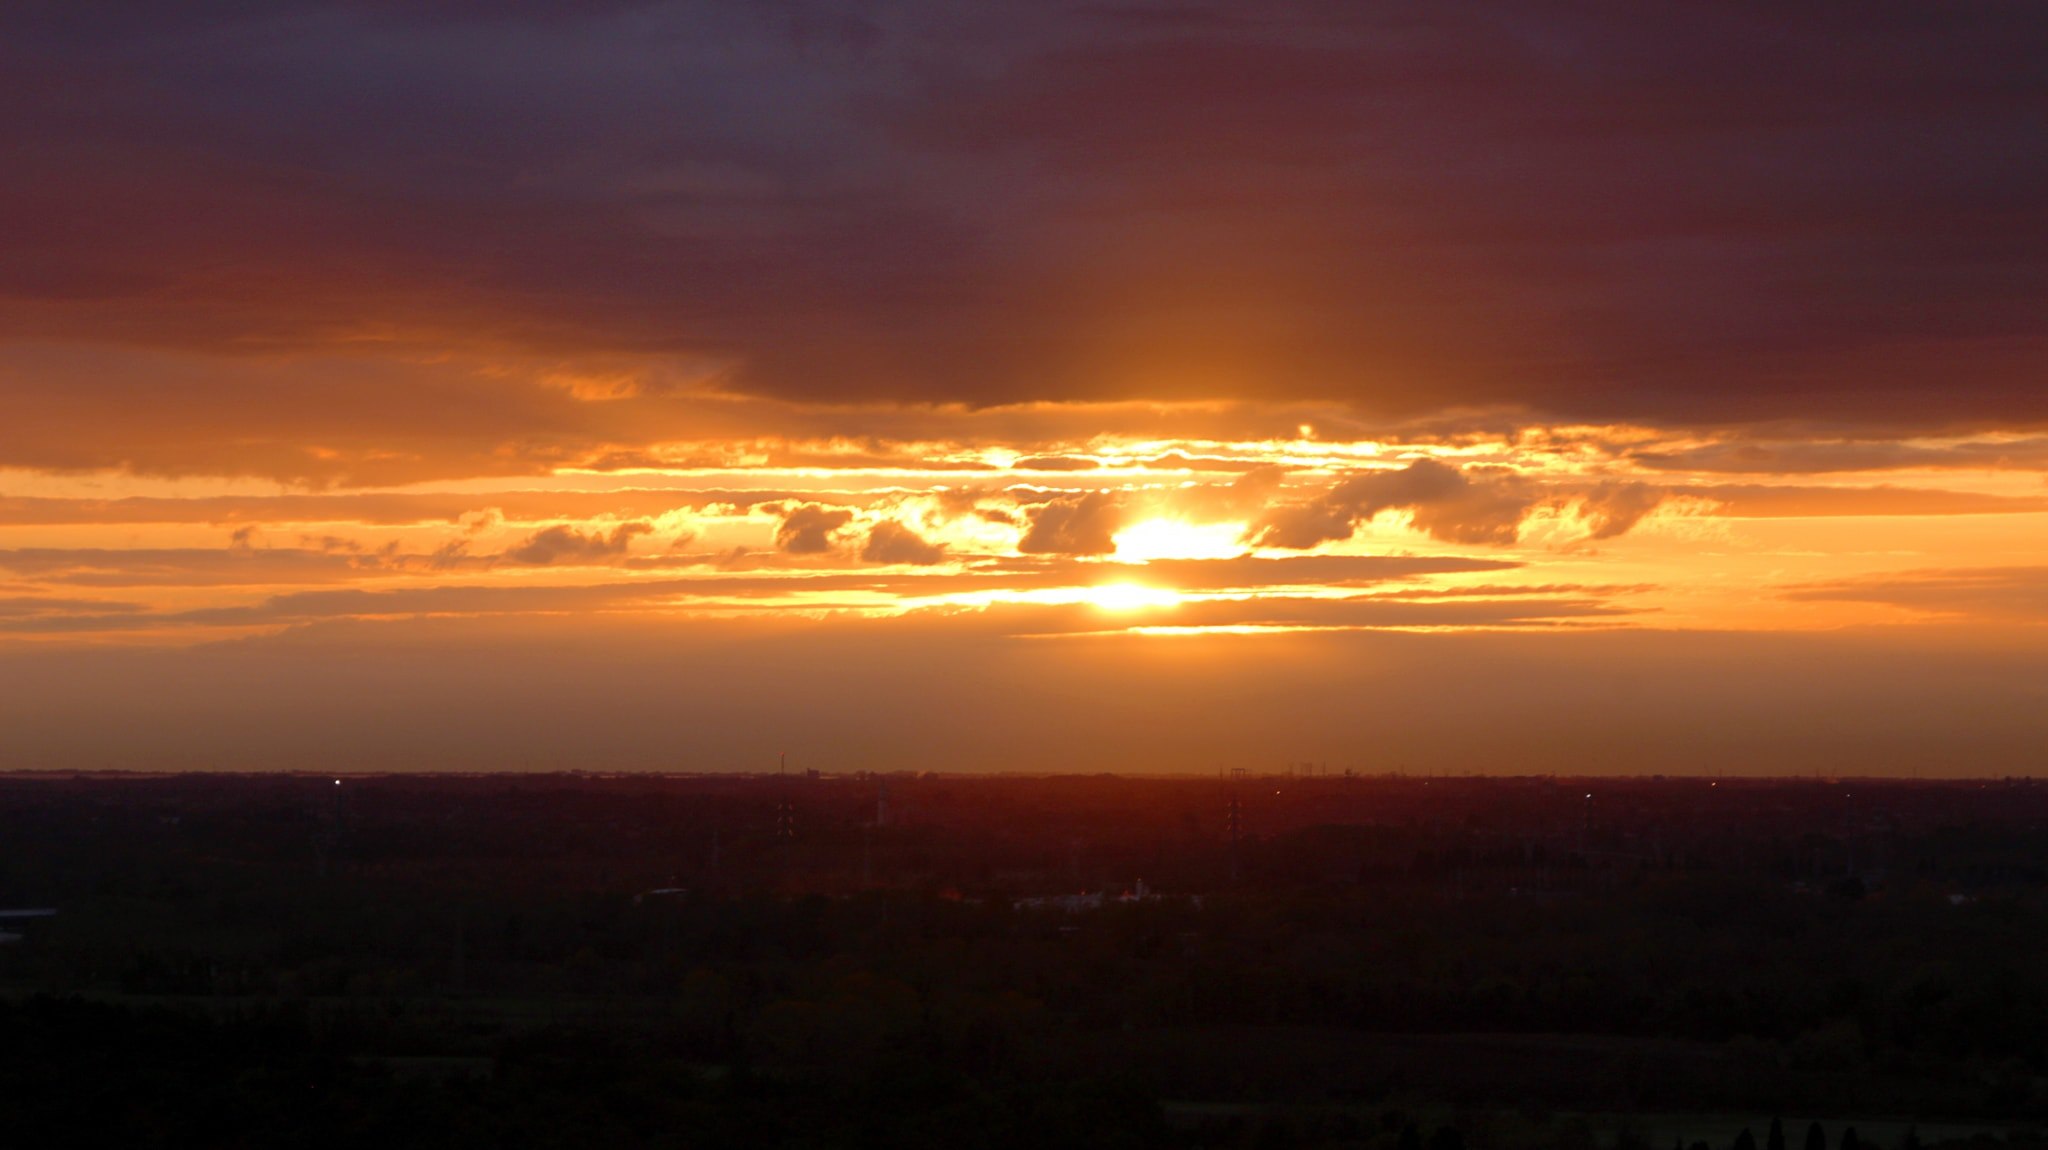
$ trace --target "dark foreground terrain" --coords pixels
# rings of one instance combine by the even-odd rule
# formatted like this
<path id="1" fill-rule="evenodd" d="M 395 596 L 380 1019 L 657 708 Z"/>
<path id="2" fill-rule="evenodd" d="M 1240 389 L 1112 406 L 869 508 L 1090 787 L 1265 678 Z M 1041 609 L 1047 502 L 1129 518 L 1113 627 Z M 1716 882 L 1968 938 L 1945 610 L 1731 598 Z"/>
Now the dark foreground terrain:
<path id="1" fill-rule="evenodd" d="M 2048 1145 L 2048 1092 L 2048 788 L 2017 782 L 1333 778 L 1306 772 L 1224 779 L 1083 778 L 19 776 L 0 778 L 0 903 L 59 912 L 0 923 L 0 1129 L 16 1143 L 151 1146 L 1346 1146 L 1417 1150 L 1559 1147 L 1851 1150 Z"/>

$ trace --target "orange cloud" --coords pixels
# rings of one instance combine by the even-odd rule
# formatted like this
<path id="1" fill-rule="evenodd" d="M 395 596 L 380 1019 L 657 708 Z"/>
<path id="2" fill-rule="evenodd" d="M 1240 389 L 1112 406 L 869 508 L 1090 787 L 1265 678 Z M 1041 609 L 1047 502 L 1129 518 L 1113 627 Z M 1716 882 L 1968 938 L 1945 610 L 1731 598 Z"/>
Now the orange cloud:
<path id="1" fill-rule="evenodd" d="M 861 558 L 868 562 L 890 564 L 929 565 L 941 562 L 944 557 L 944 548 L 929 542 L 910 529 L 893 520 L 878 521 L 871 529 L 861 552 Z"/>

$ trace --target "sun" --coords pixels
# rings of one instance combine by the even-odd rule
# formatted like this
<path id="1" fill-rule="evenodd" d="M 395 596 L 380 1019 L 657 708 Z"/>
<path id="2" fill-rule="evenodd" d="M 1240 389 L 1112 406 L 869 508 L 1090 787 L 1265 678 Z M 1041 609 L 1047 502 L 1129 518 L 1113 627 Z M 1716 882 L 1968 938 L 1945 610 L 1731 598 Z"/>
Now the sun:
<path id="1" fill-rule="evenodd" d="M 1245 524 L 1235 522 L 1196 524 L 1177 519 L 1155 518 L 1138 522 L 1117 532 L 1113 538 L 1117 561 L 1142 562 L 1157 559 L 1212 559 L 1231 558 L 1244 554 L 1247 550 L 1241 541 Z"/>
<path id="2" fill-rule="evenodd" d="M 1180 602 L 1180 596 L 1172 590 L 1129 583 L 1111 583 L 1085 589 L 1080 596 L 1082 600 L 1104 610 L 1124 611 L 1177 606 Z"/>

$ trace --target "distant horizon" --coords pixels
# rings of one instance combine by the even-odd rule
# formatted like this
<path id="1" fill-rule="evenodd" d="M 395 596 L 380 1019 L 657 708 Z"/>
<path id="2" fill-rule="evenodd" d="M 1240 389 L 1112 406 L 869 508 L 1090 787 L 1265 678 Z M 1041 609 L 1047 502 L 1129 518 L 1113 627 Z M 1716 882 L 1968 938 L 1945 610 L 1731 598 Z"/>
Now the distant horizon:
<path id="1" fill-rule="evenodd" d="M 1228 773 L 1125 772 L 929 771 L 912 769 L 785 774 L 752 770 L 659 770 L 608 771 L 575 769 L 495 770 L 487 768 L 448 770 L 321 771 L 289 769 L 196 768 L 176 771 L 108 767 L 104 768 L 0 768 L 0 780 L 119 778 L 166 779 L 212 776 L 251 779 L 333 780 L 337 782 L 388 779 L 581 779 L 601 781 L 641 781 L 747 780 L 764 782 L 975 781 L 1109 781 L 1241 783 L 1274 781 L 1380 783 L 1409 782 L 1565 783 L 1596 782 L 1692 784 L 1746 783 L 1889 786 L 1921 783 L 1999 785 L 2031 784 L 2048 776 L 2024 775 L 1978 776 L 1729 775 L 1616 774 L 1608 775 L 1512 775 L 1471 772 L 1443 774 L 1362 773 L 1292 774 L 1280 771 L 1233 776 Z"/>

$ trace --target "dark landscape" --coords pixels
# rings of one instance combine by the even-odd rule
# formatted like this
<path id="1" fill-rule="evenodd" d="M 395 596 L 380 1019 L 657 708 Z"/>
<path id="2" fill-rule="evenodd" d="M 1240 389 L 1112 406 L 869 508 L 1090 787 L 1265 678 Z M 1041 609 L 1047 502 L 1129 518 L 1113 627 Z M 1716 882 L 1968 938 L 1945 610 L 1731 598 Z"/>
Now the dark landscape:
<path id="1" fill-rule="evenodd" d="M 33 1145 L 103 1136 L 131 1145 L 990 1146 L 1733 1147 L 1821 1134 L 1827 1147 L 2039 1146 L 2048 1112 L 2048 789 L 2026 780 L 1401 778 L 1322 774 L 1306 765 L 1283 773 L 1216 778 L 877 776 L 598 776 L 14 775 L 0 781 L 0 890 L 13 906 L 58 912 L 15 921 L 0 956 L 7 1130 Z"/>

